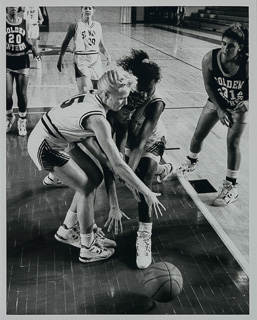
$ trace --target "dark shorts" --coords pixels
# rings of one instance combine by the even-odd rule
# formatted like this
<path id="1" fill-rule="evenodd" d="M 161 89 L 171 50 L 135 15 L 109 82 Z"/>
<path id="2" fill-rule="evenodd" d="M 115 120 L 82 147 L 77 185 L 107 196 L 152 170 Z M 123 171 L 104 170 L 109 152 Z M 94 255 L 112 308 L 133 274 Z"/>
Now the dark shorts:
<path id="1" fill-rule="evenodd" d="M 69 155 L 63 152 L 55 150 L 52 149 L 46 140 L 43 140 L 38 150 L 38 159 L 41 165 L 44 169 L 44 170 L 49 171 L 51 172 L 55 166 L 60 167 L 64 165 L 69 161 L 70 157 Z"/>

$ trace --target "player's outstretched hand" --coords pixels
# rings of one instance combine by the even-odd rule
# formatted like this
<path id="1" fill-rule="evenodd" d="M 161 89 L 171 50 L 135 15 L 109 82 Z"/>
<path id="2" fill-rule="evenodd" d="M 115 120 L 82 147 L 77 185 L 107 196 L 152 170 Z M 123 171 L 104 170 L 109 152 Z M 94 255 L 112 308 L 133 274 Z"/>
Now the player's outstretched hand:
<path id="1" fill-rule="evenodd" d="M 112 208 L 109 213 L 109 215 L 108 219 L 104 225 L 104 227 L 108 227 L 107 231 L 110 232 L 114 225 L 114 230 L 116 236 L 119 232 L 121 233 L 123 232 L 123 228 L 121 220 L 123 216 L 124 217 L 129 220 L 130 220 L 130 218 L 118 208 Z"/>
<path id="2" fill-rule="evenodd" d="M 157 218 L 159 217 L 158 214 L 158 213 L 162 216 L 162 208 L 165 212 L 166 210 L 166 209 L 162 204 L 156 197 L 162 195 L 159 193 L 155 193 L 151 191 L 148 194 L 144 195 L 146 201 L 149 207 L 149 212 L 148 210 L 149 216 L 150 217 L 151 217 L 152 213 L 153 208 Z"/>

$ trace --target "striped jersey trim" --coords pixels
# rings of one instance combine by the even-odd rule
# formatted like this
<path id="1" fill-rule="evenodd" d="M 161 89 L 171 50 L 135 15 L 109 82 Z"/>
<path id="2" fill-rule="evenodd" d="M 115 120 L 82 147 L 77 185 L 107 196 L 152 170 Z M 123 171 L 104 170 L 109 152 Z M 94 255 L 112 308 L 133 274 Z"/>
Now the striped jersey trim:
<path id="1" fill-rule="evenodd" d="M 49 110 L 41 119 L 44 126 L 50 134 L 56 138 L 63 139 L 66 141 L 65 137 L 60 133 L 58 129 L 52 122 L 48 114 Z"/>

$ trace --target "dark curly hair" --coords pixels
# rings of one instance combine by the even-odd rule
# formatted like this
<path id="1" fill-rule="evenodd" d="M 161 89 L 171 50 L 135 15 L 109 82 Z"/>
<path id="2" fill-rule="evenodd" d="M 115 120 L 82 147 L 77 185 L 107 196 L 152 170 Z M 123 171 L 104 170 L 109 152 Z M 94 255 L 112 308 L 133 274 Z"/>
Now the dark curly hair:
<path id="1" fill-rule="evenodd" d="M 132 72 L 134 76 L 138 77 L 138 88 L 140 91 L 144 91 L 144 89 L 149 87 L 149 85 L 153 80 L 156 84 L 161 78 L 160 67 L 154 62 L 149 60 L 149 56 L 145 51 L 132 49 L 131 51 L 131 55 L 120 59 L 117 61 L 117 65 L 128 71 Z"/>
<path id="2" fill-rule="evenodd" d="M 222 37 L 222 38 L 226 37 L 234 40 L 238 42 L 239 45 L 243 45 L 243 50 L 242 48 L 241 53 L 248 53 L 249 49 L 249 32 L 247 28 L 243 25 L 239 23 L 233 23 L 223 32 Z"/>

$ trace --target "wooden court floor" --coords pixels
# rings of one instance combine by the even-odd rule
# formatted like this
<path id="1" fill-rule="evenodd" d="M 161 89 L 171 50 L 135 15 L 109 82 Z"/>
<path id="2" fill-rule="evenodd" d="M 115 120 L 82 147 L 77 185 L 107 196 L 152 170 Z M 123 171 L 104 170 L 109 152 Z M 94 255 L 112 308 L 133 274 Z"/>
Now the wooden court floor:
<path id="1" fill-rule="evenodd" d="M 112 233 L 107 236 L 115 239 L 118 245 L 114 256 L 108 260 L 90 264 L 83 264 L 78 261 L 78 249 L 57 242 L 53 235 L 62 222 L 70 203 L 73 192 L 68 188 L 47 188 L 41 183 L 45 173 L 40 173 L 30 160 L 26 149 L 27 138 L 18 137 L 15 129 L 6 136 L 7 263 L 6 286 L 6 315 L 81 315 L 135 314 L 184 315 L 249 315 L 249 233 L 248 128 L 243 136 L 242 145 L 243 156 L 239 184 L 240 199 L 230 207 L 216 210 L 209 205 L 214 193 L 200 195 L 190 189 L 188 180 L 207 179 L 217 191 L 225 175 L 225 128 L 218 125 L 206 140 L 199 171 L 192 176 L 181 181 L 175 179 L 162 185 L 155 183 L 154 190 L 162 192 L 161 200 L 167 209 L 163 217 L 154 220 L 153 241 L 153 262 L 165 261 L 173 263 L 181 270 L 184 282 L 183 290 L 177 299 L 169 303 L 156 303 L 147 297 L 142 284 L 144 271 L 137 269 L 135 263 L 135 241 L 137 226 L 137 207 L 129 191 L 121 185 L 117 185 L 121 208 L 132 219 L 124 222 L 124 234 L 115 237 Z M 158 88 L 167 102 L 163 117 L 167 129 L 168 145 L 167 157 L 176 165 L 184 160 L 197 119 L 206 100 L 201 73 L 201 59 L 206 52 L 218 46 L 213 41 L 203 40 L 192 32 L 192 36 L 144 26 L 112 26 L 104 35 L 105 42 L 112 56 L 113 66 L 119 57 L 129 53 L 131 48 L 142 49 L 148 52 L 149 56 L 163 68 L 163 78 Z M 58 31 L 41 34 L 40 46 L 44 51 L 42 69 L 35 69 L 33 60 L 28 92 L 29 110 L 28 124 L 30 131 L 46 110 L 77 93 L 73 70 L 71 52 L 65 55 L 65 70 L 60 74 L 56 68 L 59 49 L 65 33 Z M 105 193 L 102 186 L 97 194 L 96 219 L 101 227 L 108 216 Z M 116 44 L 112 39 L 119 39 Z"/>

